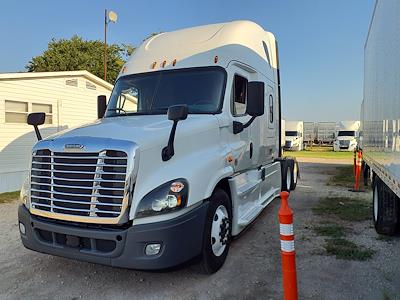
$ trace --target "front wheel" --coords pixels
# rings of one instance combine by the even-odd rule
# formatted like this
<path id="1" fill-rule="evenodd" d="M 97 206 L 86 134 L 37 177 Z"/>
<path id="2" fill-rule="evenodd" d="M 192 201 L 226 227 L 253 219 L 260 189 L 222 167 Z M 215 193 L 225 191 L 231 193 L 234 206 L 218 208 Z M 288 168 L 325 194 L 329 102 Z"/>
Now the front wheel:
<path id="1" fill-rule="evenodd" d="M 206 218 L 206 222 L 204 232 L 202 255 L 202 267 L 204 271 L 209 274 L 214 273 L 221 268 L 225 261 L 229 250 L 231 230 L 231 222 L 232 218 L 230 200 L 226 192 L 221 189 L 216 189 L 211 196 Z"/>

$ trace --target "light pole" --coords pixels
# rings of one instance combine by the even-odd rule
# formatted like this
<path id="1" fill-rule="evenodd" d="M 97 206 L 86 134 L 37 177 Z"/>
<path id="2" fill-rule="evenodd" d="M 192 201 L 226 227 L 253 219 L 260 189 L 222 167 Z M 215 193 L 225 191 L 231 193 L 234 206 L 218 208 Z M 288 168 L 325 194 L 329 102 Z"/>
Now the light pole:
<path id="1" fill-rule="evenodd" d="M 118 18 L 118 15 L 113 11 L 105 9 L 104 28 L 104 80 L 107 81 L 107 26 L 109 22 L 117 23 L 116 22 Z"/>

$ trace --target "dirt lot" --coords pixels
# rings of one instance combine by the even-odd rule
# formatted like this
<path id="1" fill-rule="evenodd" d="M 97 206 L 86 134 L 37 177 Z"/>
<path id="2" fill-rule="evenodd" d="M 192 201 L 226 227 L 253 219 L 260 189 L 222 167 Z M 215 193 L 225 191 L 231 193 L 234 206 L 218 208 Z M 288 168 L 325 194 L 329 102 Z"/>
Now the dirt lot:
<path id="1" fill-rule="evenodd" d="M 211 276 L 201 275 L 195 265 L 184 266 L 176 270 L 165 272 L 146 272 L 118 269 L 60 258 L 37 253 L 24 249 L 20 241 L 16 219 L 17 202 L 0 204 L 0 299 L 29 299 L 33 298 L 50 299 L 111 299 L 228 299 L 282 299 L 277 213 L 280 199 L 276 199 L 259 217 L 255 223 L 238 239 L 233 242 L 226 264 L 219 272 Z M 296 190 L 291 194 L 290 203 L 295 212 L 295 226 L 297 261 L 300 299 L 400 299 L 400 237 L 388 238 L 380 237 L 375 233 L 370 220 L 366 220 L 364 209 L 356 205 L 365 204 L 367 209 L 371 192 L 355 195 L 348 192 L 346 187 L 338 186 L 330 179 L 344 165 L 333 165 L 334 161 L 319 163 L 315 161 L 301 163 L 301 180 Z M 360 197 L 358 203 L 347 197 Z M 357 217 L 357 222 L 348 218 L 353 214 Z"/>

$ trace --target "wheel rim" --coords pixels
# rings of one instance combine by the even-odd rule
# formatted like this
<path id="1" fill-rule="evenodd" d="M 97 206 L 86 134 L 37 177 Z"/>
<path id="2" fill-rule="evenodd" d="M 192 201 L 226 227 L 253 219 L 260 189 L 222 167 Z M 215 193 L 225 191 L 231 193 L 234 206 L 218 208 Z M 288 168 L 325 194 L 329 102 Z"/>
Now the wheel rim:
<path id="1" fill-rule="evenodd" d="M 287 170 L 287 178 L 286 178 L 287 180 L 286 184 L 287 190 L 290 190 L 291 184 L 291 171 L 289 167 Z"/>
<path id="2" fill-rule="evenodd" d="M 376 223 L 378 216 L 378 189 L 376 185 L 375 184 L 373 195 L 373 207 L 374 219 Z"/>
<path id="3" fill-rule="evenodd" d="M 225 251 L 226 245 L 228 241 L 229 231 L 229 216 L 226 208 L 222 204 L 216 210 L 212 220 L 211 235 L 211 242 L 212 250 L 215 256 L 220 256 Z"/>

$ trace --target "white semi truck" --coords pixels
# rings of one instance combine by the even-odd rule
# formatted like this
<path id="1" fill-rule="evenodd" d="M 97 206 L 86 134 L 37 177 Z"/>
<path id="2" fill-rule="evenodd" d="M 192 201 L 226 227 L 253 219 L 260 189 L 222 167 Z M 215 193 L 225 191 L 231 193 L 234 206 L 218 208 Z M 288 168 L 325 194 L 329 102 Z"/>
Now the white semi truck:
<path id="1" fill-rule="evenodd" d="M 147 40 L 134 52 L 121 71 L 107 105 L 104 95 L 98 99 L 98 121 L 39 141 L 33 148 L 30 175 L 21 191 L 22 204 L 19 208 L 18 217 L 22 243 L 29 249 L 55 255 L 114 266 L 138 269 L 160 269 L 174 266 L 199 256 L 206 272 L 214 272 L 222 266 L 228 253 L 231 237 L 241 233 L 281 191 L 294 189 L 297 181 L 298 167 L 294 160 L 280 157 L 281 118 L 278 50 L 274 35 L 253 22 L 236 21 L 228 23 L 208 25 L 159 34 Z M 28 123 L 34 126 L 37 136 L 41 139 L 38 126 L 44 122 L 45 114 L 29 114 Z"/>
<path id="2" fill-rule="evenodd" d="M 292 150 L 299 151 L 303 150 L 303 121 L 286 121 L 285 126 L 285 142 L 284 149 L 289 151 Z"/>
<path id="3" fill-rule="evenodd" d="M 361 130 L 360 145 L 365 163 L 364 168 L 364 178 L 371 174 L 373 190 L 373 219 L 377 233 L 392 235 L 398 230 L 400 223 L 400 112 L 400 91 L 399 87 L 400 67 L 400 9 L 400 1 L 380 1 L 376 3 L 364 51 L 364 97 L 361 109 Z"/>
<path id="4" fill-rule="evenodd" d="M 333 143 L 333 147 L 334 151 L 349 151 L 353 152 L 357 147 L 357 142 L 359 134 L 360 121 L 338 121 L 336 127 L 336 135 L 335 139 Z"/>

